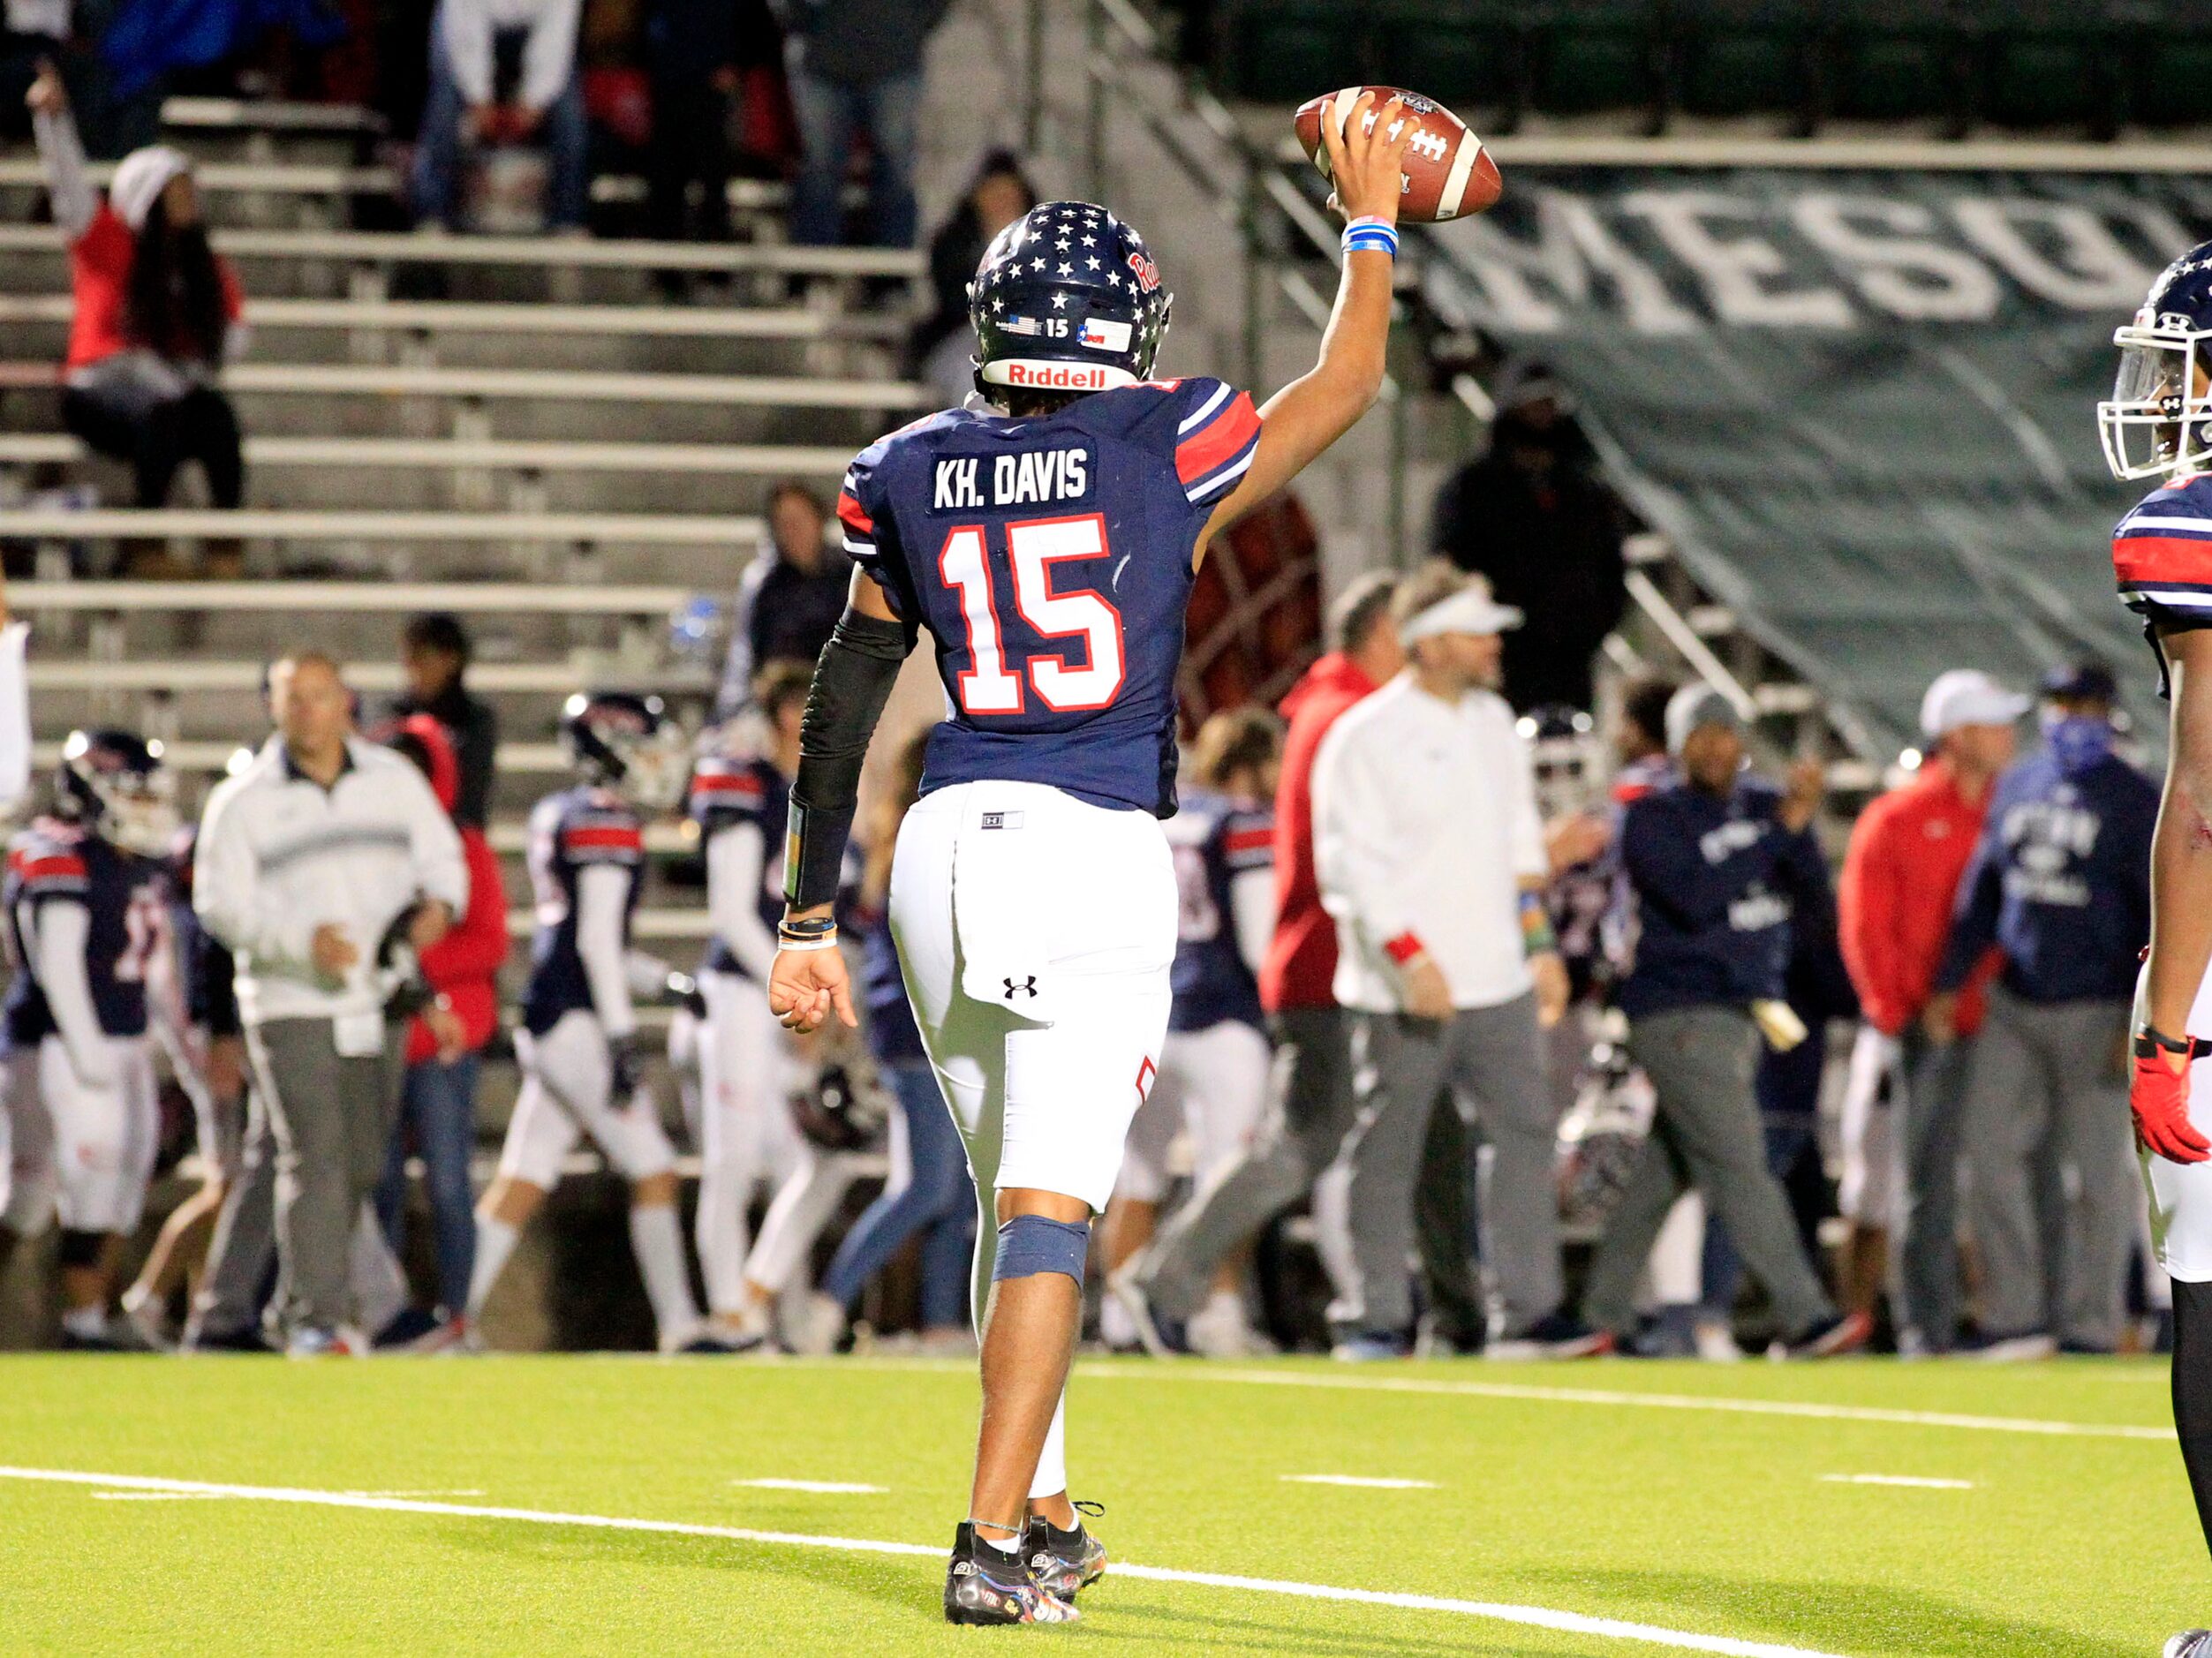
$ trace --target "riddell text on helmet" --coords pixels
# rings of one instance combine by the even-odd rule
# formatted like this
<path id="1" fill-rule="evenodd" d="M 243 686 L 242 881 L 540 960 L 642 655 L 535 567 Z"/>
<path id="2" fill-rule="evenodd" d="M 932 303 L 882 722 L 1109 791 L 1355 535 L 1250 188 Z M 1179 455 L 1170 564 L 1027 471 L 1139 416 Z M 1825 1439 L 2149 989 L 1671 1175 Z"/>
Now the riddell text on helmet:
<path id="1" fill-rule="evenodd" d="M 1116 381 L 1103 366 L 1044 364 L 1034 365 L 1016 359 L 1006 364 L 1006 384 L 1060 389 L 1095 390 L 1110 388 Z"/>

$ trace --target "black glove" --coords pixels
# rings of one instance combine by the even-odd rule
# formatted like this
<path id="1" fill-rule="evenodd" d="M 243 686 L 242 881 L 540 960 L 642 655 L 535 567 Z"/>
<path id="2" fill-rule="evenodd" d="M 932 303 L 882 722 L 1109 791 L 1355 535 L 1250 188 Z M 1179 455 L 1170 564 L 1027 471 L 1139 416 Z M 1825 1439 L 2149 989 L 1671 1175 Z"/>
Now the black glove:
<path id="1" fill-rule="evenodd" d="M 610 1072 L 610 1097 L 615 1109 L 626 1107 L 640 1086 L 640 1061 L 634 1033 L 608 1036 Z"/>

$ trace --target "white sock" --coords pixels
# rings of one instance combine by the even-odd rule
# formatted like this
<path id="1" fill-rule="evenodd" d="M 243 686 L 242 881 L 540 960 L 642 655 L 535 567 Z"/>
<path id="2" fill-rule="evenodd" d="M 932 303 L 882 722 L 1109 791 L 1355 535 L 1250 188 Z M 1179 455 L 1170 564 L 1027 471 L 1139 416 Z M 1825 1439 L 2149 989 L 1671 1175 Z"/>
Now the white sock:
<path id="1" fill-rule="evenodd" d="M 1064 1392 L 1057 1404 L 1028 1494 L 1031 1499 L 1057 1495 L 1068 1489 L 1066 1468 L 1064 1418 L 1065 1399 Z"/>
<path id="2" fill-rule="evenodd" d="M 1003 1553 L 1011 1555 L 1017 1551 L 1023 1542 L 1025 1533 L 1025 1527 L 1004 1537 L 979 1529 L 976 1534 L 981 1541 Z"/>
<path id="3" fill-rule="evenodd" d="M 109 1316 L 104 1306 L 94 1305 L 66 1310 L 62 1315 L 61 1326 L 67 1334 L 78 1339 L 96 1340 L 103 1338 L 108 1332 Z"/>
<path id="4" fill-rule="evenodd" d="M 476 1243 L 466 1315 L 474 1323 L 517 1244 L 519 1232 L 513 1225 L 480 1213 L 476 1217 Z"/>
<path id="5" fill-rule="evenodd" d="M 1135 1319 L 1117 1296 L 1106 1295 L 1100 1303 L 1100 1335 L 1107 1345 L 1117 1348 L 1128 1347 L 1138 1344 L 1139 1337 Z"/>
<path id="6" fill-rule="evenodd" d="M 668 1204 L 634 1205 L 630 1211 L 630 1238 L 655 1316 L 658 1333 L 664 1342 L 688 1337 L 700 1321 L 691 1288 L 675 1207 Z"/>

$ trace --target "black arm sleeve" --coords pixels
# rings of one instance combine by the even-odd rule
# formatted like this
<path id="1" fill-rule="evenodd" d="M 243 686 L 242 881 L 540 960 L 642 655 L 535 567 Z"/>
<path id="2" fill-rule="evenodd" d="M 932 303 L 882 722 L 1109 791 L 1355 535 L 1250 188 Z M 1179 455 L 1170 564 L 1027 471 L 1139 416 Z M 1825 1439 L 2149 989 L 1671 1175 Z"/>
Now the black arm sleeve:
<path id="1" fill-rule="evenodd" d="M 838 622 L 817 664 L 803 721 L 800 767 L 792 789 L 784 898 L 793 909 L 814 907 L 835 900 L 862 769 L 870 740 L 905 658 L 911 652 L 918 630 L 902 622 L 865 616 L 849 607 Z"/>

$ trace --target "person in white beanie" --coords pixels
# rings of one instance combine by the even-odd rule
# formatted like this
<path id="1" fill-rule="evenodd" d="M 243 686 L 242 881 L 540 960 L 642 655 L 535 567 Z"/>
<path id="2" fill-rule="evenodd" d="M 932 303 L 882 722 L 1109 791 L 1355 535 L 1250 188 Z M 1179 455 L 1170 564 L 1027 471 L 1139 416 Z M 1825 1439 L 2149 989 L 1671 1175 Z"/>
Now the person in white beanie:
<path id="1" fill-rule="evenodd" d="M 2012 759 L 2016 725 L 2031 704 L 1976 669 L 1954 669 L 1938 675 L 1923 697 L 1921 724 L 1928 754 L 1909 780 L 1870 803 L 1854 826 L 1838 883 L 1838 943 L 1861 1006 L 1863 1023 L 1854 1047 L 1843 1111 L 1844 1171 L 1838 1205 L 1852 1230 L 1844 1289 L 1853 1309 L 1869 1313 L 1886 1280 L 1901 1348 L 1909 1353 L 1947 1353 L 1956 1341 L 1961 1292 L 1956 1239 L 1962 1101 L 1989 971 L 1979 972 L 1964 996 L 1949 1002 L 1950 1041 L 1927 1027 L 1933 983 L 1960 880 L 1981 834 L 1993 783 Z M 1895 1266 L 1888 1262 L 1891 1234 L 1898 1240 Z"/>
<path id="2" fill-rule="evenodd" d="M 104 203 L 94 187 L 61 80 L 50 64 L 43 65 L 26 98 L 57 224 L 69 241 L 74 307 L 64 375 L 63 413 L 66 426 L 94 450 L 133 467 L 137 507 L 166 505 L 176 472 L 187 459 L 200 463 L 215 506 L 234 509 L 242 501 L 244 479 L 239 422 L 216 382 L 221 366 L 243 347 L 242 291 L 235 275 L 209 245 L 189 157 L 167 145 L 140 147 L 118 162 Z"/>

